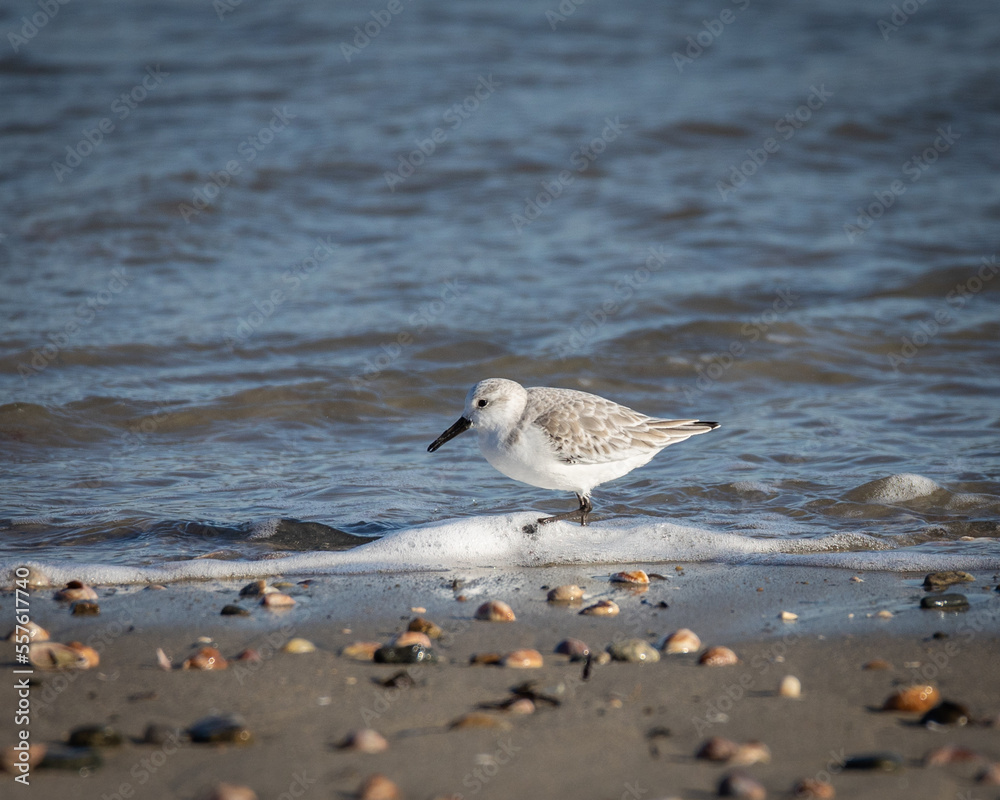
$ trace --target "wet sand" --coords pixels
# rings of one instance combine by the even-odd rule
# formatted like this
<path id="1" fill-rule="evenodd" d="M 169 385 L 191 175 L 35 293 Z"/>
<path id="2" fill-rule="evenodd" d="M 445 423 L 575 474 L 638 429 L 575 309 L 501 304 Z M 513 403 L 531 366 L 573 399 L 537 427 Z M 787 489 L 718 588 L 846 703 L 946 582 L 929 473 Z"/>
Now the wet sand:
<path id="1" fill-rule="evenodd" d="M 771 762 L 744 768 L 775 797 L 787 796 L 800 778 L 829 778 L 840 797 L 905 798 L 987 798 L 1000 796 L 1000 788 L 975 783 L 976 761 L 934 768 L 920 765 L 927 751 L 949 744 L 965 746 L 988 759 L 1000 762 L 1000 702 L 1000 597 L 993 574 L 952 589 L 968 595 L 971 605 L 964 613 L 921 610 L 922 575 L 862 574 L 819 568 L 636 564 L 664 576 L 642 594 L 613 586 L 601 567 L 367 576 L 316 576 L 307 587 L 290 578 L 297 605 L 286 612 L 271 612 L 237 596 L 244 581 L 171 584 L 160 590 L 133 586 L 98 587 L 100 616 L 75 617 L 45 589 L 31 593 L 31 617 L 59 641 L 89 641 L 102 655 L 98 668 L 76 672 L 35 672 L 30 694 L 32 743 L 58 744 L 77 726 L 102 723 L 123 732 L 126 744 L 101 750 L 102 766 L 86 770 L 34 769 L 26 790 L 3 774 L 4 796 L 91 798 L 204 798 L 219 781 L 248 785 L 262 798 L 354 797 L 366 776 L 380 772 L 397 783 L 406 798 L 708 798 L 732 767 L 693 758 L 700 743 L 711 736 L 763 741 L 771 750 Z M 618 640 L 636 637 L 655 642 L 680 627 L 692 628 L 705 643 L 733 647 L 741 662 L 727 667 L 699 666 L 696 655 L 664 655 L 659 663 L 593 665 L 585 680 L 583 665 L 553 654 L 554 645 L 569 635 L 586 641 L 595 652 Z M 435 647 L 441 663 L 406 667 L 348 660 L 339 651 L 353 641 L 386 641 L 416 615 L 415 608 L 446 631 Z M 934 731 L 916 724 L 920 714 L 876 711 L 895 688 L 916 681 L 934 683 L 945 698 L 965 704 L 977 724 Z M 184 729 L 208 714 L 242 715 L 255 739 L 246 746 L 199 744 L 181 740 L 158 745 L 137 743 L 150 722 Z M 527 680 L 560 705 L 539 701 L 533 715 L 494 713 L 499 727 L 450 729 L 450 723 L 484 703 L 502 701 Z M 228 658 L 251 646 L 263 657 L 258 664 L 233 663 L 223 672 L 163 671 L 154 652 L 161 647 L 176 666 L 194 651 L 197 637 L 209 637 Z M 584 587 L 587 600 L 610 597 L 622 607 L 618 617 L 589 617 L 545 602 L 546 588 L 570 582 Z M 471 654 L 535 648 L 546 657 L 542 669 L 469 665 Z M 348 731 L 373 727 L 390 742 L 386 752 L 367 755 L 336 747 Z M 848 757 L 884 751 L 898 752 L 905 764 L 894 772 L 844 769 Z M 512 624 L 474 621 L 474 610 L 486 599 L 505 600 L 518 615 Z M 0 708 L 16 708 L 14 644 L 4 642 L 0 654 L 8 676 L 0 685 Z M 22 727 L 6 710 L 0 722 L 0 745 L 12 745 Z M 319 650 L 295 656 L 279 650 L 292 636 L 310 639 Z M 802 697 L 778 697 L 777 684 L 788 673 L 801 679 Z M 1 635 L 13 627 L 14 597 L 9 592 L 0 597 Z M 230 602 L 249 609 L 251 617 L 221 617 L 219 611 Z M 403 670 L 413 684 L 388 689 L 379 683 Z M 862 669 L 873 658 L 890 662 L 887 670 Z M 799 615 L 793 623 L 779 620 L 782 610 Z"/>

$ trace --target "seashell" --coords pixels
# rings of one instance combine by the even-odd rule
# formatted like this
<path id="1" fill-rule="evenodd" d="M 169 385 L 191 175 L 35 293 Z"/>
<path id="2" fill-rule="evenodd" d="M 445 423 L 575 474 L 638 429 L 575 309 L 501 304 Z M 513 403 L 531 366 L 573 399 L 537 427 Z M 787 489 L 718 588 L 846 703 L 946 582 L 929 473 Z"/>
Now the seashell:
<path id="1" fill-rule="evenodd" d="M 864 579 L 859 576 L 854 575 L 850 579 L 851 582 L 859 583 L 864 582 Z"/>
<path id="2" fill-rule="evenodd" d="M 582 602 L 584 593 L 580 587 L 574 584 L 560 585 L 550 590 L 547 595 L 547 601 L 554 604 L 570 604 Z"/>
<path id="3" fill-rule="evenodd" d="M 930 751 L 924 756 L 922 762 L 924 767 L 934 767 L 943 766 L 948 764 L 982 760 L 982 757 L 974 751 L 957 745 L 946 745 Z"/>
<path id="4" fill-rule="evenodd" d="M 344 647 L 339 654 L 346 658 L 359 661 L 369 661 L 373 660 L 375 652 L 383 646 L 380 642 L 356 642 Z"/>
<path id="5" fill-rule="evenodd" d="M 282 652 L 293 654 L 302 654 L 315 652 L 317 648 L 314 643 L 304 638 L 298 637 L 293 637 L 286 642 L 281 648 Z"/>
<path id="6" fill-rule="evenodd" d="M 49 641 L 50 637 L 49 632 L 31 620 L 25 624 L 16 626 L 6 638 L 6 641 L 16 642 L 20 636 L 22 643 L 31 643 Z M 26 641 L 23 637 L 27 637 Z"/>
<path id="7" fill-rule="evenodd" d="M 71 608 L 71 614 L 75 616 L 95 616 L 100 614 L 100 608 L 97 602 L 87 600 L 81 600 L 72 603 Z"/>
<path id="8" fill-rule="evenodd" d="M 294 598 L 286 594 L 276 591 L 264 594 L 259 604 L 270 609 L 285 609 L 293 606 L 297 603 Z"/>
<path id="9" fill-rule="evenodd" d="M 28 574 L 25 578 L 18 578 L 18 586 L 25 588 L 21 582 L 22 580 L 26 581 L 28 589 L 39 589 L 50 588 L 52 584 L 48 576 L 42 571 L 36 567 L 27 566 Z"/>
<path id="10" fill-rule="evenodd" d="M 737 766 L 748 766 L 760 763 L 769 763 L 771 759 L 771 754 L 769 749 L 766 745 L 759 741 L 753 740 L 739 745 L 736 751 L 730 759 L 730 763 Z"/>
<path id="11" fill-rule="evenodd" d="M 46 754 L 47 748 L 45 744 L 29 744 L 26 750 L 16 749 L 12 746 L 5 747 L 0 750 L 0 770 L 11 774 L 19 772 L 26 768 L 29 773 L 40 764 Z"/>
<path id="12" fill-rule="evenodd" d="M 690 653 L 698 651 L 701 647 L 701 640 L 694 632 L 686 628 L 682 628 L 677 631 L 667 636 L 661 648 L 663 652 L 670 654 Z"/>
<path id="13" fill-rule="evenodd" d="M 373 774 L 366 779 L 359 790 L 357 796 L 359 800 L 400 800 L 402 796 L 399 789 L 395 783 L 383 775 L 379 774 Z"/>
<path id="14" fill-rule="evenodd" d="M 698 663 L 707 666 L 725 666 L 737 664 L 739 660 L 735 652 L 728 648 L 723 646 L 713 646 L 704 651 L 700 657 Z"/>
<path id="15" fill-rule="evenodd" d="M 415 613 L 420 614 L 426 613 L 426 607 L 418 606 L 412 606 L 410 609 L 411 613 Z"/>
<path id="16" fill-rule="evenodd" d="M 125 740 L 120 732 L 106 725 L 86 725 L 74 729 L 70 734 L 67 741 L 70 746 L 79 747 L 109 747 L 120 746 Z"/>
<path id="17" fill-rule="evenodd" d="M 554 652 L 558 654 L 569 656 L 571 661 L 580 661 L 585 660 L 590 653 L 590 649 L 586 643 L 578 639 L 572 638 L 567 638 L 558 643 L 555 648 Z"/>
<path id="18" fill-rule="evenodd" d="M 510 606 L 502 601 L 488 601 L 480 606 L 475 613 L 475 619 L 484 621 L 503 622 L 513 622 L 516 618 L 514 613 Z"/>
<path id="19" fill-rule="evenodd" d="M 67 583 L 66 586 L 55 593 L 54 598 L 59 601 L 65 601 L 70 602 L 82 600 L 96 601 L 98 597 L 94 589 L 78 580 L 74 580 Z"/>
<path id="20" fill-rule="evenodd" d="M 605 599 L 583 609 L 579 612 L 581 615 L 602 616 L 614 616 L 620 614 L 620 607 L 613 601 Z"/>
<path id="21" fill-rule="evenodd" d="M 797 677 L 790 675 L 786 675 L 781 680 L 777 691 L 780 696 L 791 698 L 799 698 L 801 694 L 801 682 Z"/>
<path id="22" fill-rule="evenodd" d="M 259 800 L 257 795 L 250 787 L 222 782 L 215 786 L 208 800 Z"/>
<path id="23" fill-rule="evenodd" d="M 609 580 L 614 583 L 622 583 L 640 585 L 649 585 L 649 577 L 645 571 L 641 570 L 634 571 L 624 571 L 615 573 L 611 575 Z"/>
<path id="24" fill-rule="evenodd" d="M 369 728 L 364 728 L 350 732 L 338 746 L 343 749 L 347 749 L 369 754 L 383 752 L 388 749 L 389 743 L 379 732 Z"/>
<path id="25" fill-rule="evenodd" d="M 449 729 L 482 728 L 490 728 L 502 730 L 510 730 L 512 726 L 509 722 L 494 714 L 483 712 L 470 712 L 458 718 L 450 723 Z"/>
<path id="26" fill-rule="evenodd" d="M 437 656 L 433 650 L 417 644 L 402 646 L 387 646 L 381 647 L 374 652 L 373 659 L 374 663 L 393 664 L 437 663 Z"/>
<path id="27" fill-rule="evenodd" d="M 813 778 L 807 778 L 798 782 L 793 788 L 793 793 L 796 798 L 815 798 L 818 800 L 832 800 L 836 795 L 833 785 L 829 782 Z"/>
<path id="28" fill-rule="evenodd" d="M 883 659 L 874 659 L 863 665 L 862 669 L 867 670 L 884 670 L 891 669 L 891 664 L 887 661 Z"/>
<path id="29" fill-rule="evenodd" d="M 720 762 L 724 762 L 729 761 L 738 750 L 739 746 L 737 742 L 720 736 L 714 736 L 705 741 L 696 752 L 695 757 L 699 759 Z"/>
<path id="30" fill-rule="evenodd" d="M 239 595 L 241 597 L 263 597 L 267 589 L 266 581 L 262 579 L 259 580 L 256 580 L 246 585 L 240 590 Z"/>
<path id="31" fill-rule="evenodd" d="M 206 646 L 201 648 L 193 655 L 187 659 L 182 664 L 182 669 L 205 670 L 222 670 L 228 668 L 228 663 L 219 650 L 213 647 Z"/>
<path id="32" fill-rule="evenodd" d="M 408 630 L 422 633 L 431 639 L 437 639 L 441 637 L 443 633 L 442 629 L 434 623 L 422 617 L 416 617 L 408 624 Z"/>
<path id="33" fill-rule="evenodd" d="M 539 668 L 543 666 L 543 657 L 537 650 L 531 649 L 520 649 L 511 652 L 504 656 L 501 664 L 506 667 L 522 669 L 528 669 Z"/>
<path id="34" fill-rule="evenodd" d="M 719 796 L 743 798 L 745 800 L 766 800 L 766 789 L 757 781 L 744 773 L 734 772 L 723 777 L 719 784 L 718 791 Z"/>
<path id="35" fill-rule="evenodd" d="M 785 622 L 790 622 L 798 620 L 798 615 L 793 612 L 787 611 L 781 611 L 778 618 Z"/>
<path id="36" fill-rule="evenodd" d="M 232 604 L 226 604 L 221 610 L 220 615 L 225 616 L 250 616 L 250 612 L 246 609 L 238 605 Z"/>
<path id="37" fill-rule="evenodd" d="M 970 721 L 970 715 L 967 709 L 962 705 L 953 701 L 943 700 L 926 712 L 920 720 L 920 724 L 931 727 L 951 725 L 964 726 Z"/>
<path id="38" fill-rule="evenodd" d="M 75 652 L 81 660 L 80 669 L 87 669 L 95 667 L 100 664 L 100 656 L 97 650 L 78 641 L 69 641 L 66 646 Z"/>
<path id="39" fill-rule="evenodd" d="M 391 641 L 391 645 L 397 647 L 403 647 L 411 645 L 419 645 L 427 649 L 432 648 L 432 643 L 429 637 L 424 633 L 417 631 L 411 631 L 410 630 L 397 634 Z"/>
<path id="40" fill-rule="evenodd" d="M 882 710 L 889 711 L 918 712 L 922 713 L 928 711 L 940 702 L 940 692 L 935 686 L 928 684 L 920 684 L 899 689 L 889 696 L 883 703 Z"/>
<path id="41" fill-rule="evenodd" d="M 613 643 L 606 649 L 613 660 L 634 663 L 654 663 L 660 660 L 659 652 L 649 643 L 642 639 L 635 638 Z"/>
<path id="42" fill-rule="evenodd" d="M 195 722 L 187 731 L 193 743 L 214 743 L 247 744 L 253 741 L 253 735 L 247 727 L 244 719 L 238 715 L 231 714 L 227 715 L 215 715 L 203 718 Z"/>
<path id="43" fill-rule="evenodd" d="M 888 619 L 894 616 L 893 612 L 883 609 L 876 613 L 876 617 L 884 619 Z"/>

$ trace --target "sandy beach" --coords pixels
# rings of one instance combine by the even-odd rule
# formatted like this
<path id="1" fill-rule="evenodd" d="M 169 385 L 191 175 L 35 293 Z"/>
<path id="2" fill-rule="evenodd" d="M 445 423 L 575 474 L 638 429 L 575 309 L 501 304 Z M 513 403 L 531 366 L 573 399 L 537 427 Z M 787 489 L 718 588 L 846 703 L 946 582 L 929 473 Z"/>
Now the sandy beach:
<path id="1" fill-rule="evenodd" d="M 903 798 L 991 798 L 1000 790 L 975 780 L 988 762 L 1000 760 L 1000 596 L 992 573 L 957 587 L 971 602 L 962 613 L 920 609 L 923 574 L 856 573 L 825 568 L 639 565 L 654 576 L 645 592 L 613 584 L 601 567 L 364 576 L 293 576 L 283 589 L 298 601 L 287 611 L 273 612 L 238 594 L 245 581 L 176 583 L 157 589 L 138 586 L 98 587 L 99 616 L 75 616 L 45 588 L 30 593 L 30 616 L 58 642 L 81 641 L 100 651 L 100 665 L 90 670 L 34 671 L 29 693 L 30 725 L 20 725 L 6 712 L 0 725 L 0 744 L 12 746 L 23 728 L 57 755 L 75 728 L 108 725 L 124 736 L 122 745 L 98 748 L 100 766 L 32 769 L 28 788 L 3 775 L 5 797 L 208 798 L 220 781 L 249 786 L 260 798 L 355 797 L 372 773 L 389 777 L 405 798 L 483 797 L 709 798 L 734 766 L 693 757 L 709 736 L 765 743 L 771 759 L 741 768 L 774 797 L 788 796 L 802 778 L 829 781 L 840 797 Z M 656 644 L 682 626 L 697 632 L 704 645 L 728 645 L 740 662 L 721 667 L 699 666 L 697 654 L 663 654 L 657 663 L 575 662 L 552 651 L 567 636 L 585 641 L 595 655 L 613 643 L 638 638 Z M 435 664 L 395 665 L 352 660 L 340 653 L 355 641 L 386 642 L 418 615 L 442 627 Z M 972 722 L 933 730 L 919 724 L 920 714 L 879 710 L 890 693 L 914 683 L 935 685 L 943 698 L 966 705 Z M 206 716 L 240 714 L 253 738 L 248 744 L 204 744 L 163 732 L 187 730 Z M 585 590 L 584 606 L 602 598 L 616 601 L 622 612 L 600 618 L 546 602 L 548 588 L 575 583 Z M 260 661 L 233 661 L 222 671 L 182 670 L 181 663 L 210 640 L 228 660 L 250 647 Z M 469 664 L 474 654 L 503 653 L 532 648 L 545 657 L 541 669 Z M 371 727 L 386 737 L 388 749 L 370 754 L 339 746 L 349 733 Z M 8 677 L 0 687 L 2 708 L 18 708 L 13 642 L 0 649 Z M 976 758 L 942 766 L 924 766 L 927 753 L 950 744 L 969 749 Z M 512 622 L 477 621 L 476 608 L 491 598 L 509 603 L 518 618 Z M 902 757 L 897 770 L 846 768 L 850 758 L 888 752 Z M 485 708 L 512 699 L 516 686 L 535 703 L 533 714 Z M 800 698 L 780 697 L 776 688 L 786 674 L 802 682 Z M 315 643 L 315 653 L 290 654 L 281 648 L 297 636 Z M 13 629 L 14 594 L 5 593 L 0 608 Z M 242 606 L 251 616 L 220 616 L 227 603 Z M 157 743 L 141 742 L 151 724 L 162 725 Z M 157 647 L 172 660 L 173 670 L 158 667 Z M 455 721 L 473 712 L 486 713 L 454 728 Z M 881 669 L 864 668 L 875 659 L 887 662 Z"/>

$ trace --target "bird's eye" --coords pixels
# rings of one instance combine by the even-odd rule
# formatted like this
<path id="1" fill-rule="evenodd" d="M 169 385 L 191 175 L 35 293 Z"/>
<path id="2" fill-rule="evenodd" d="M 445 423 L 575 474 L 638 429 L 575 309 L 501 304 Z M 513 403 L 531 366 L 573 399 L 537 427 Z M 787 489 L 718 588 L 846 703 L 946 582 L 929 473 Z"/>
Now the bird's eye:
<path id="1" fill-rule="evenodd" d="M 488 404 L 488 400 L 484 399 L 480 399 L 477 404 L 479 408 L 482 408 L 487 406 Z"/>

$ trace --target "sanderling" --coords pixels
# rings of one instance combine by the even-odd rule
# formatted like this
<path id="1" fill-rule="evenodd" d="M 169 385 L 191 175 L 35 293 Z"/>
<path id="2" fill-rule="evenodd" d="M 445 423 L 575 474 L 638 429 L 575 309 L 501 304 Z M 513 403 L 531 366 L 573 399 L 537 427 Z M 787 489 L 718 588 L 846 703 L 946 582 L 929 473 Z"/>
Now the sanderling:
<path id="1" fill-rule="evenodd" d="M 491 378 L 479 382 L 468 391 L 463 415 L 427 448 L 432 453 L 446 442 L 473 427 L 477 431 L 480 450 L 489 463 L 502 473 L 516 480 L 541 488 L 576 492 L 580 505 L 578 509 L 537 520 L 543 524 L 559 520 L 578 520 L 584 526 L 591 511 L 590 493 L 594 487 L 620 477 L 645 464 L 667 446 L 719 427 L 718 423 L 698 420 L 669 420 L 652 418 L 596 395 L 574 390 L 542 387 L 525 388 L 511 380 Z"/>

